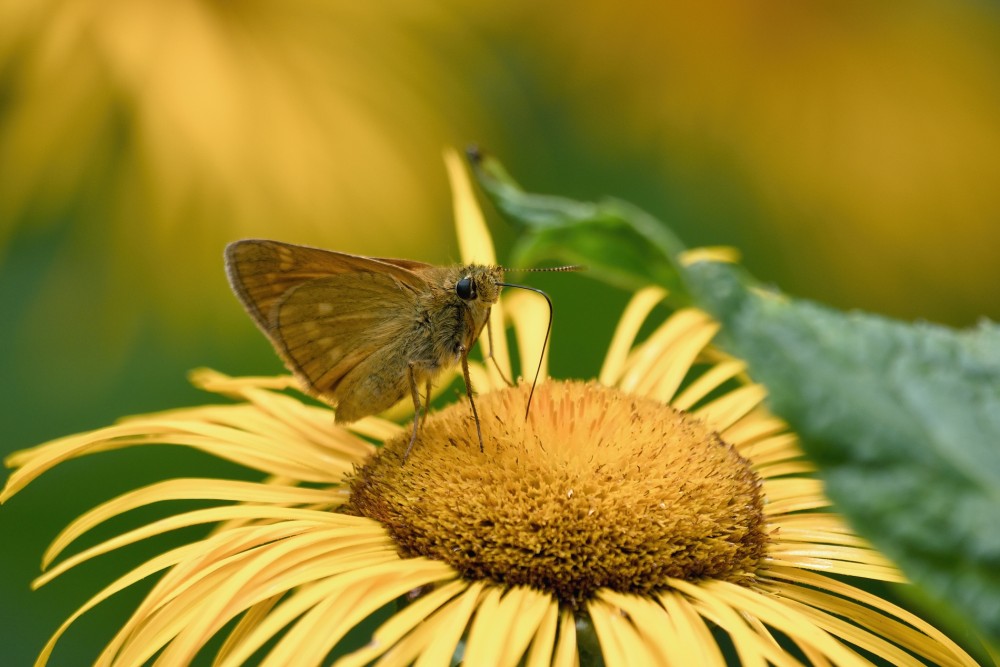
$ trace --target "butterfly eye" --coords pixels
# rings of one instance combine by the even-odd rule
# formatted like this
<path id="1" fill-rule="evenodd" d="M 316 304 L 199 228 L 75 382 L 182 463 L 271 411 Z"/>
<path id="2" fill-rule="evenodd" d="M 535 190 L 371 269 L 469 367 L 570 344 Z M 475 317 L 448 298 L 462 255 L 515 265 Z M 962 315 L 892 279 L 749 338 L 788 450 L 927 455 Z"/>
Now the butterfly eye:
<path id="1" fill-rule="evenodd" d="M 469 301 L 477 298 L 476 288 L 471 276 L 466 276 L 459 280 L 456 284 L 455 290 L 457 295 L 464 300 Z"/>

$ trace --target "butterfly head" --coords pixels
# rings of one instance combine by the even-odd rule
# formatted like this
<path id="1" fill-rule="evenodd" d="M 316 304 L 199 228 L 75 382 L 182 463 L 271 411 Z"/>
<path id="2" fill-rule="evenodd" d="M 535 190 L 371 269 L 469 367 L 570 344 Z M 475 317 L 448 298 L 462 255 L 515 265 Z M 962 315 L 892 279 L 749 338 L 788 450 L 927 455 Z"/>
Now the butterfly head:
<path id="1" fill-rule="evenodd" d="M 477 301 L 488 306 L 497 302 L 499 298 L 503 276 L 503 271 L 502 267 L 473 265 L 462 271 L 454 286 L 455 294 L 464 301 L 471 303 Z"/>

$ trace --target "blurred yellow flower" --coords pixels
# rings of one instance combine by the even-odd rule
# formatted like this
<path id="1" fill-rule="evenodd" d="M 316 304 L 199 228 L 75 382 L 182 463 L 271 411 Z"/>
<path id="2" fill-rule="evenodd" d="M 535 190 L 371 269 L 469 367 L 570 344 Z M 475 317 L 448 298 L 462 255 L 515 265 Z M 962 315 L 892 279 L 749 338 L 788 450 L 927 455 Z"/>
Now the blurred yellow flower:
<path id="1" fill-rule="evenodd" d="M 226 241 L 239 236 L 272 235 L 278 225 L 287 239 L 362 249 L 377 243 L 384 252 L 396 245 L 422 254 L 445 241 L 439 226 L 429 225 L 448 200 L 443 180 L 426 177 L 443 144 L 463 140 L 489 126 L 475 97 L 464 94 L 467 71 L 489 71 L 488 55 L 461 18 L 440 3 L 336 3 L 308 0 L 265 2 L 50 0 L 0 0 L 0 172 L 0 255 L 17 227 L 69 225 L 68 241 L 86 249 L 93 265 L 87 279 L 107 292 L 93 295 L 92 308 L 104 309 L 123 286 L 188 304 L 215 303 L 214 295 L 192 299 Z"/>
<path id="2" fill-rule="evenodd" d="M 394 423 L 370 416 L 347 428 L 333 426 L 333 413 L 276 390 L 288 388 L 291 378 L 231 378 L 205 370 L 195 375 L 197 385 L 241 400 L 235 405 L 198 407 L 139 417 L 15 454 L 3 501 L 60 461 L 113 448 L 163 442 L 193 447 L 267 473 L 264 484 L 204 478 L 169 480 L 123 495 L 81 516 L 60 535 L 44 557 L 46 567 L 78 537 L 113 516 L 150 503 L 193 498 L 231 503 L 174 515 L 69 556 L 35 582 L 39 586 L 87 559 L 184 525 L 215 525 L 210 536 L 163 553 L 118 579 L 73 614 L 45 647 L 39 662 L 46 662 L 59 636 L 80 614 L 127 586 L 160 571 L 165 574 L 106 648 L 96 664 L 189 664 L 212 637 L 229 627 L 215 664 L 236 665 L 266 652 L 265 664 L 322 665 L 349 631 L 385 605 L 402 601 L 364 647 L 340 657 L 336 664 L 449 664 L 457 651 L 467 665 L 609 664 L 725 665 L 716 632 L 725 633 L 743 664 L 865 664 L 869 653 L 895 664 L 917 664 L 914 655 L 938 665 L 975 665 L 968 655 L 925 621 L 844 581 L 845 577 L 901 582 L 901 574 L 829 511 L 829 502 L 787 428 L 761 406 L 766 392 L 743 378 L 743 364 L 708 346 L 719 326 L 698 310 L 680 310 L 637 345 L 637 332 L 663 294 L 652 288 L 636 294 L 619 324 L 597 382 L 548 381 L 539 386 L 526 420 L 527 384 L 507 387 L 492 368 L 476 363 L 473 382 L 479 391 L 485 449 L 482 453 L 467 404 L 457 403 L 428 417 L 408 462 L 400 464 L 410 433 Z M 455 188 L 464 261 L 495 260 L 466 181 Z M 506 309 L 518 332 L 538 332 L 538 313 L 523 298 Z M 494 348 L 500 367 L 511 367 L 507 350 Z M 792 655 L 774 636 L 786 637 L 801 655 Z M 538 349 L 522 349 L 529 367 Z"/>
<path id="3" fill-rule="evenodd" d="M 263 236 L 369 254 L 417 256 L 440 262 L 454 252 L 452 238 L 438 222 L 448 203 L 446 183 L 436 168 L 441 146 L 489 135 L 496 128 L 479 97 L 468 92 L 468 81 L 480 76 L 502 86 L 506 76 L 462 16 L 440 2 L 330 2 L 315 0 L 213 2 L 209 0 L 0 0 L 0 264 L 19 303 L 9 330 L 9 371 L 33 401 L 70 399 L 92 390 L 105 393 L 125 382 L 122 376 L 148 358 L 197 356 L 191 349 L 241 343 L 233 325 L 243 321 L 224 283 L 206 278 L 219 275 L 223 246 L 233 238 Z"/>

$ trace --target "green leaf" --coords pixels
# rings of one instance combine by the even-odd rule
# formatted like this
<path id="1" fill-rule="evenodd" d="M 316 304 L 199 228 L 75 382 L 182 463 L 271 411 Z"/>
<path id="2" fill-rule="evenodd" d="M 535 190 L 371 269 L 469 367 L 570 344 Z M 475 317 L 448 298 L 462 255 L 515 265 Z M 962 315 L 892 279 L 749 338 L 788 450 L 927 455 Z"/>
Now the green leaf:
<path id="1" fill-rule="evenodd" d="M 819 464 L 829 495 L 862 533 L 935 597 L 946 601 L 996 641 L 1000 636 L 1000 327 L 985 322 L 972 331 L 957 331 L 929 324 L 912 325 L 865 313 L 845 314 L 820 305 L 748 287 L 748 280 L 731 266 L 707 262 L 695 264 L 684 273 L 695 300 L 723 323 L 722 345 L 748 362 L 751 376 L 768 387 L 771 407 L 801 435 L 806 452 Z"/>
<path id="2" fill-rule="evenodd" d="M 584 264 L 591 276 L 632 292 L 651 283 L 663 284 L 680 300 L 684 295 L 677 272 L 671 268 L 671 257 L 683 251 L 683 247 L 668 229 L 643 211 L 623 201 L 608 199 L 596 203 L 580 202 L 560 197 L 525 193 L 511 178 L 495 158 L 470 150 L 470 159 L 476 178 L 495 206 L 507 219 L 522 230 L 523 234 L 511 252 L 514 266 L 530 266 L 549 259 L 571 264 Z"/>
<path id="3" fill-rule="evenodd" d="M 965 617 L 994 642 L 1000 641 L 1000 327 L 988 322 L 965 332 L 928 324 L 908 324 L 869 314 L 842 312 L 763 289 L 738 266 L 705 260 L 686 267 L 677 258 L 683 247 L 666 227 L 632 206 L 611 200 L 593 204 L 523 193 L 493 160 L 479 160 L 475 174 L 499 210 L 524 229 L 520 257 L 536 261 L 547 256 L 590 264 L 599 278 L 631 288 L 652 282 L 683 293 L 684 298 L 707 310 L 723 324 L 719 344 L 748 362 L 750 374 L 769 389 L 771 408 L 798 432 L 809 455 L 819 464 L 829 494 L 857 530 L 897 563 L 910 578 Z"/>

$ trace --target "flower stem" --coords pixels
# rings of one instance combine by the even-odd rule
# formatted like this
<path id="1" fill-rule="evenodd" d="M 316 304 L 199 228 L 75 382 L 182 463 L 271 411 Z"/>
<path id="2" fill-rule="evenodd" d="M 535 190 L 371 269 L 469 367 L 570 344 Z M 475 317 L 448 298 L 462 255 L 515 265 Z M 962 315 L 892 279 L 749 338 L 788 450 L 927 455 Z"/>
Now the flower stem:
<path id="1" fill-rule="evenodd" d="M 576 618 L 576 633 L 580 667 L 604 667 L 605 664 L 597 635 L 593 624 L 588 616 L 584 616 Z"/>

